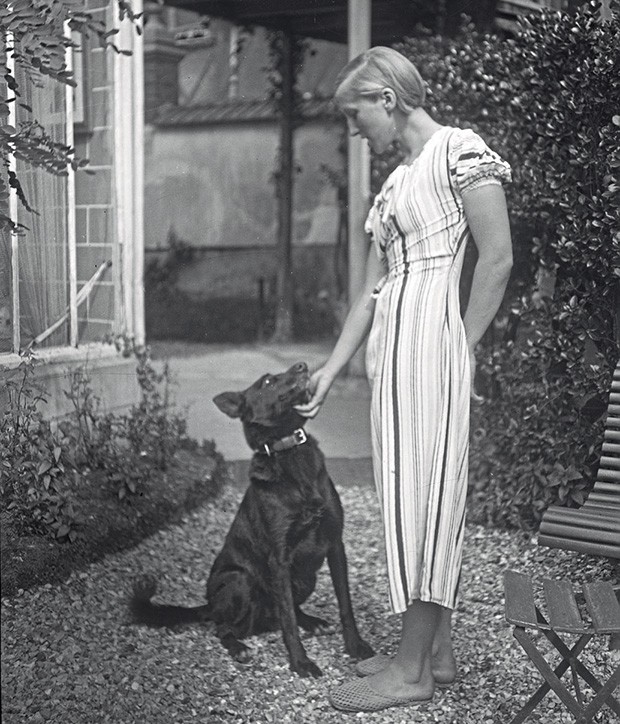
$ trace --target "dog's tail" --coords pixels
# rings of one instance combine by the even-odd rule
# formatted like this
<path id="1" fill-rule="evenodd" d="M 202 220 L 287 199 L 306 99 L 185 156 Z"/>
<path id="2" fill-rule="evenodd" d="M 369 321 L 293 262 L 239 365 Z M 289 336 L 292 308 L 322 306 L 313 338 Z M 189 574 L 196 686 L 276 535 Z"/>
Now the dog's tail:
<path id="1" fill-rule="evenodd" d="M 151 599 L 157 591 L 157 585 L 154 579 L 146 579 L 134 583 L 133 592 L 129 602 L 129 607 L 135 622 L 154 627 L 170 627 L 181 624 L 206 622 L 210 620 L 210 608 L 208 604 L 192 607 L 186 607 L 153 603 Z"/>

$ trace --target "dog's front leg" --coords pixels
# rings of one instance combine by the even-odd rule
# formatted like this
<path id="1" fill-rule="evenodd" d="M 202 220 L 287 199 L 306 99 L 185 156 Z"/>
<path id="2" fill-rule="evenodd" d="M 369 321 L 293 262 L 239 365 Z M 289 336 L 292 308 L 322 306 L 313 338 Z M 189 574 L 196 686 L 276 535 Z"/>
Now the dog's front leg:
<path id="1" fill-rule="evenodd" d="M 270 567 L 274 589 L 274 596 L 278 606 L 280 623 L 284 642 L 289 655 L 290 668 L 302 677 L 312 676 L 317 677 L 322 675 L 320 668 L 312 661 L 308 657 L 300 638 L 296 617 L 291 582 L 291 562 L 290 555 L 283 553 L 270 555 Z"/>
<path id="2" fill-rule="evenodd" d="M 348 580 L 348 567 L 343 542 L 339 538 L 330 548 L 327 555 L 330 572 L 339 607 L 346 652 L 356 659 L 364 659 L 372 656 L 374 652 L 370 645 L 362 639 L 357 629 L 353 613 Z"/>

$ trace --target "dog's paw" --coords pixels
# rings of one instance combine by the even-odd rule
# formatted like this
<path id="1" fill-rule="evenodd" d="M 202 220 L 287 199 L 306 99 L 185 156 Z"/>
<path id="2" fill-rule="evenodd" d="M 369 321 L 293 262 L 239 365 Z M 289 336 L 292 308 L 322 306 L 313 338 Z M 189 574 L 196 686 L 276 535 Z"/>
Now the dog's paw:
<path id="1" fill-rule="evenodd" d="M 372 657 L 375 653 L 371 646 L 361 638 L 358 638 L 353 641 L 346 642 L 345 647 L 346 652 L 352 657 L 358 660 L 366 659 Z"/>
<path id="2" fill-rule="evenodd" d="M 155 577 L 151 575 L 145 575 L 135 580 L 133 584 L 133 594 L 134 598 L 143 601 L 148 601 L 157 593 L 157 581 Z"/>
<path id="3" fill-rule="evenodd" d="M 236 646 L 234 650 L 230 651 L 231 655 L 236 662 L 243 664 L 248 664 L 251 660 L 252 657 L 250 648 L 241 642 L 237 642 L 239 646 Z"/>
<path id="4" fill-rule="evenodd" d="M 290 666 L 291 670 L 298 674 L 301 678 L 306 678 L 310 676 L 317 678 L 322 677 L 322 671 L 314 662 L 309 659 L 305 659 L 300 661 L 291 662 Z"/>
<path id="5" fill-rule="evenodd" d="M 237 637 L 229 628 L 226 624 L 217 627 L 217 635 L 221 643 L 233 659 L 239 663 L 245 664 L 249 662 L 251 658 L 251 649 L 241 641 Z"/>
<path id="6" fill-rule="evenodd" d="M 312 635 L 318 636 L 319 635 L 325 635 L 333 632 L 333 626 L 327 621 L 318 617 L 308 615 L 302 612 L 299 612 L 297 618 L 298 625 L 305 631 Z"/>

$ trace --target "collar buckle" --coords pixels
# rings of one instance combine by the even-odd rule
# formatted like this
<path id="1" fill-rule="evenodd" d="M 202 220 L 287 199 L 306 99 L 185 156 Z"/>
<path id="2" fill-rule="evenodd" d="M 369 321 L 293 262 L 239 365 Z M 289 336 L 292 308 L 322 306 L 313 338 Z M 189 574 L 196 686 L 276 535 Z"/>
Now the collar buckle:
<path id="1" fill-rule="evenodd" d="M 276 452 L 286 450 L 305 443 L 308 439 L 305 430 L 302 428 L 298 428 L 290 435 L 278 440 L 271 444 L 265 443 L 259 448 L 260 452 L 268 456 L 272 456 Z"/>

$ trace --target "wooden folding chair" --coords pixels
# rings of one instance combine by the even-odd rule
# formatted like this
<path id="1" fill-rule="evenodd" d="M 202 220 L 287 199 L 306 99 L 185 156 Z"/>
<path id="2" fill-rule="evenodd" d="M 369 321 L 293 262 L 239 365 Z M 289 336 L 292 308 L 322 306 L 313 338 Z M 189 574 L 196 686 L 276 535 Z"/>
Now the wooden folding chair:
<path id="1" fill-rule="evenodd" d="M 535 603 L 535 595 L 531 577 L 514 571 L 508 571 L 504 576 L 505 610 L 506 621 L 514 625 L 513 634 L 544 678 L 545 681 L 512 720 L 510 724 L 520 724 L 530 715 L 549 691 L 553 690 L 573 715 L 577 724 L 586 724 L 592 722 L 594 715 L 605 705 L 611 708 L 620 719 L 620 702 L 612 695 L 620 683 L 620 665 L 617 666 L 606 683 L 602 684 L 578 658 L 590 640 L 597 635 L 620 633 L 620 606 L 611 583 L 599 582 L 584 584 L 582 593 L 576 593 L 569 581 L 542 580 L 548 621 Z M 538 649 L 528 629 L 542 632 L 560 654 L 561 662 L 553 669 Z M 581 692 L 580 677 L 597 693 L 586 706 Z M 560 677 L 570 668 L 576 696 L 572 695 Z M 571 648 L 560 638 L 559 633 L 578 635 L 578 639 Z M 589 615 L 582 616 L 581 610 L 587 610 Z"/>

